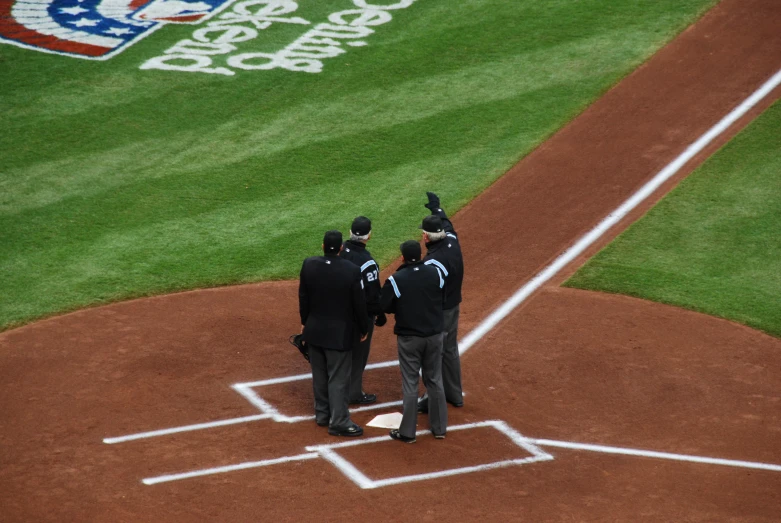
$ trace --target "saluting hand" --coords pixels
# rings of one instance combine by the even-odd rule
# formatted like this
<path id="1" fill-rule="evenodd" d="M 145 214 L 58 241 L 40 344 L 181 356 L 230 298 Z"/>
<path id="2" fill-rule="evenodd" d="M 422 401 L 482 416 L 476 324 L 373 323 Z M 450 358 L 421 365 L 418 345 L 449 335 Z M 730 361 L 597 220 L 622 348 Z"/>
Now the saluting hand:
<path id="1" fill-rule="evenodd" d="M 424 205 L 424 206 L 432 211 L 432 213 L 439 209 L 441 206 L 439 197 L 435 193 L 431 192 L 427 192 L 428 203 Z"/>

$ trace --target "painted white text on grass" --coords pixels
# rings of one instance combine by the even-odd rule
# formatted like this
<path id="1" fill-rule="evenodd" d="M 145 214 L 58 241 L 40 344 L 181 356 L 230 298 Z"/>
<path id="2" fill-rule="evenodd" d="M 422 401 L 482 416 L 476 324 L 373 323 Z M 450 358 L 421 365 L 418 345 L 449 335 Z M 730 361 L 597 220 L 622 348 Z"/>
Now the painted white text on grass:
<path id="1" fill-rule="evenodd" d="M 387 4 L 374 4 L 367 0 L 351 0 L 356 8 L 329 14 L 328 22 L 318 24 L 281 50 L 274 52 L 241 52 L 237 45 L 257 39 L 260 30 L 264 30 L 276 23 L 309 25 L 310 22 L 300 17 L 285 17 L 299 8 L 294 0 L 245 0 L 234 5 L 232 9 L 193 33 L 192 38 L 179 41 L 161 55 L 149 59 L 139 67 L 144 70 L 157 70 L 217 74 L 229 76 L 235 75 L 237 70 L 251 71 L 281 69 L 297 72 L 318 73 L 323 70 L 324 60 L 338 56 L 347 52 L 344 46 L 359 47 L 367 45 L 363 39 L 376 31 L 372 28 L 392 21 L 391 11 L 409 7 L 416 0 L 400 0 Z"/>

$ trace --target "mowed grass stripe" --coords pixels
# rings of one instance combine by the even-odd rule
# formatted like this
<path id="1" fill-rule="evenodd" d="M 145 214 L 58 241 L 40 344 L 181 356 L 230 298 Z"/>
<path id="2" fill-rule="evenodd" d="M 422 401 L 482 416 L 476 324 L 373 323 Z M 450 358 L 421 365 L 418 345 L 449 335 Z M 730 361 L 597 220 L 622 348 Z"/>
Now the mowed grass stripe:
<path id="1" fill-rule="evenodd" d="M 781 256 L 781 154 L 781 103 L 776 102 L 772 107 L 686 179 L 647 214 L 594 257 L 567 282 L 566 286 L 625 294 L 695 310 L 742 323 L 781 337 Z"/>
<path id="2" fill-rule="evenodd" d="M 604 0 L 532 2 L 419 0 L 367 38 L 368 45 L 327 61 L 323 73 L 315 75 L 285 71 L 242 71 L 234 77 L 139 70 L 138 65 L 191 33 L 192 27 L 165 28 L 108 62 L 84 62 L 0 45 L 5 90 L 0 103 L 0 145 L 6 153 L 0 175 L 0 265 L 4 291 L 0 296 L 0 323 L 4 328 L 53 313 L 109 301 L 191 288 L 296 277 L 302 257 L 316 253 L 325 228 L 347 229 L 353 216 L 364 213 L 374 220 L 373 253 L 383 264 L 396 256 L 399 242 L 417 235 L 424 191 L 437 189 L 452 212 L 462 206 L 706 10 L 716 0 L 689 0 L 673 3 Z M 274 26 L 257 39 L 258 50 L 276 50 L 302 34 L 302 27 Z M 347 1 L 301 2 L 296 14 L 318 23 L 332 12 L 351 7 Z"/>
<path id="3" fill-rule="evenodd" d="M 257 115 L 242 115 L 219 127 L 211 129 L 183 128 L 164 140 L 146 140 L 127 147 L 111 149 L 99 155 L 74 155 L 66 161 L 38 162 L 34 168 L 16 169 L 8 172 L 5 196 L 0 203 L 0 212 L 30 206 L 43 206 L 71 195 L 86 195 L 150 178 L 168 177 L 198 171 L 213 177 L 212 169 L 222 169 L 257 157 L 270 158 L 276 155 L 299 158 L 310 147 L 324 146 L 335 153 L 344 148 L 339 142 L 345 138 L 357 149 L 363 145 L 355 142 L 353 138 L 384 130 L 401 139 L 429 139 L 453 150 L 455 145 L 446 141 L 447 135 L 428 134 L 408 136 L 400 126 L 416 123 L 431 128 L 426 119 L 452 120 L 452 124 L 480 131 L 485 125 L 482 121 L 496 116 L 489 109 L 468 119 L 458 118 L 460 112 L 488 107 L 490 103 L 510 99 L 524 120 L 509 123 L 514 128 L 537 130 L 538 121 L 551 119 L 549 114 L 538 114 L 550 108 L 529 104 L 565 99 L 573 92 L 586 91 L 603 84 L 606 74 L 619 72 L 618 66 L 626 60 L 625 49 L 610 46 L 621 35 L 612 33 L 583 41 L 575 41 L 559 48 L 518 55 L 502 61 L 476 65 L 452 72 L 409 81 L 389 88 L 361 91 L 326 102 L 304 103 L 257 122 Z M 574 57 L 586 57 L 596 47 L 610 49 L 601 58 L 603 65 L 598 68 L 583 59 L 562 68 L 561 63 Z M 515 79 L 515 74 L 531 63 L 541 64 Z M 287 176 L 287 171 L 264 168 L 272 175 Z M 127 159 L 141 156 L 140 165 L 128 164 Z M 214 143 L 225 144 L 215 150 Z M 568 107 L 570 113 L 580 107 Z M 500 118 L 498 124 L 509 125 Z M 116 173 L 107 178 L 106 172 Z M 320 150 L 312 156 L 319 158 Z"/>

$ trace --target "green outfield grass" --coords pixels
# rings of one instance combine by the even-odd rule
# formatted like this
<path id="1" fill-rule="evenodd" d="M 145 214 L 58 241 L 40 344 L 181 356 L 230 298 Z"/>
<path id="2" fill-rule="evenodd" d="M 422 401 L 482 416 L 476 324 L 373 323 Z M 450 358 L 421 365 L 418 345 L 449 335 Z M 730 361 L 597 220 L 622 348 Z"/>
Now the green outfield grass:
<path id="1" fill-rule="evenodd" d="M 567 286 L 625 294 L 683 307 L 736 321 L 781 337 L 781 153 L 781 103 L 777 103 L 687 178 L 645 216 L 594 257 L 567 282 Z"/>
<path id="2" fill-rule="evenodd" d="M 285 71 L 239 71 L 233 76 L 138 69 L 140 65 L 191 35 L 197 26 L 167 26 L 107 62 L 88 61 L 0 45 L 0 148 L 3 152 L 0 168 L 0 330 L 55 313 L 110 301 L 193 288 L 296 277 L 303 257 L 318 253 L 324 229 L 347 229 L 352 218 L 361 213 L 373 218 L 375 234 L 370 247 L 381 264 L 395 258 L 400 241 L 417 236 L 426 190 L 438 191 L 448 211 L 456 211 L 708 9 L 717 0 L 419 0 L 407 8 L 391 11 L 393 19 L 364 39 L 368 44 L 327 60 L 320 74 Z M 260 32 L 257 39 L 237 45 L 244 51 L 277 51 L 298 38 L 309 27 L 280 23 Z M 295 15 L 320 24 L 333 12 L 353 8 L 349 0 L 301 0 Z"/>

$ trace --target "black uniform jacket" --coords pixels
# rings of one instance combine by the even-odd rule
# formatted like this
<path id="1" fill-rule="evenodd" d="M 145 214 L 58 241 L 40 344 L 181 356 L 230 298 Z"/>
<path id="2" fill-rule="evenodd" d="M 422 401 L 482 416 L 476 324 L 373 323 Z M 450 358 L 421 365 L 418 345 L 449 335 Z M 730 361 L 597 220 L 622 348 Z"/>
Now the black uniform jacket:
<path id="1" fill-rule="evenodd" d="M 379 277 L 379 269 L 377 264 L 363 242 L 347 240 L 339 256 L 350 261 L 359 267 L 362 275 L 367 307 L 367 311 L 369 315 L 376 315 L 382 312 L 380 306 L 380 299 L 381 287 Z"/>
<path id="2" fill-rule="evenodd" d="M 394 333 L 403 336 L 413 336 L 426 337 L 443 332 L 444 326 L 443 306 L 445 281 L 439 270 L 432 265 L 426 265 L 421 261 L 402 265 L 395 274 L 389 277 L 382 288 L 381 299 L 381 306 L 385 312 L 395 314 L 395 322 Z"/>
<path id="3" fill-rule="evenodd" d="M 427 252 L 423 263 L 436 265 L 442 272 L 445 278 L 445 297 L 444 310 L 452 309 L 461 303 L 462 299 L 461 291 L 464 272 L 463 258 L 459 241 L 452 224 L 442 209 L 436 209 L 431 213 L 441 217 L 446 235 L 444 239 L 434 242 L 426 243 Z"/>
<path id="4" fill-rule="evenodd" d="M 299 305 L 304 341 L 318 347 L 340 350 L 351 350 L 363 335 L 367 333 L 369 327 L 360 269 L 352 263 L 334 254 L 330 255 L 310 257 L 304 260 L 300 274 L 299 295 Z"/>

